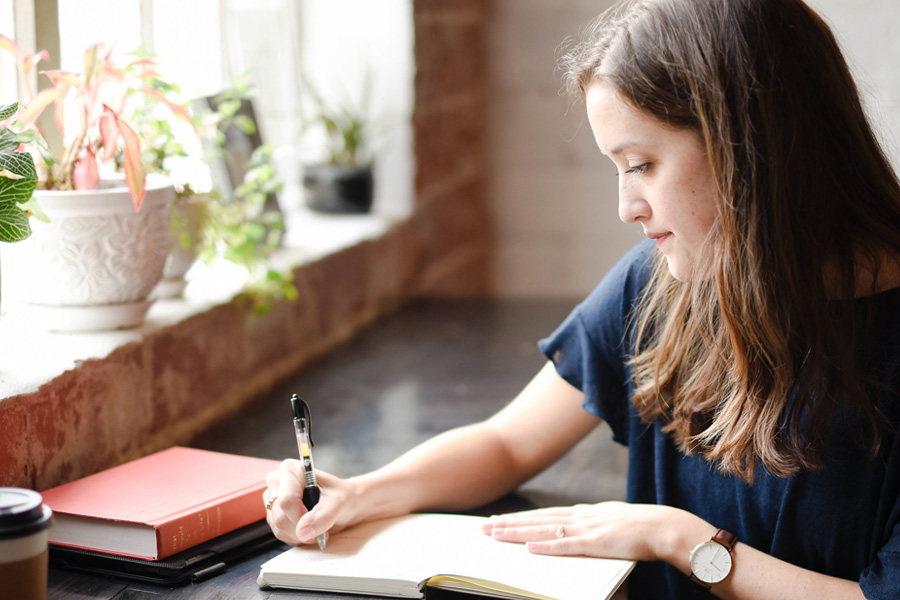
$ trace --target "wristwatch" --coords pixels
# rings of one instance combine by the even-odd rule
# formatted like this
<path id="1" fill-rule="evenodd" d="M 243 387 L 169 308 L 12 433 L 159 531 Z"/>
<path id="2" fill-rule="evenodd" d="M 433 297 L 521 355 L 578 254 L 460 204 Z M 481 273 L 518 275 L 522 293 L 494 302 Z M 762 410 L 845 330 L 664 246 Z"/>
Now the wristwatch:
<path id="1" fill-rule="evenodd" d="M 731 571 L 733 562 L 731 552 L 736 542 L 736 536 L 720 528 L 710 540 L 699 544 L 691 551 L 689 560 L 691 569 L 691 581 L 703 588 L 709 590 L 712 584 L 718 583 L 725 579 Z"/>

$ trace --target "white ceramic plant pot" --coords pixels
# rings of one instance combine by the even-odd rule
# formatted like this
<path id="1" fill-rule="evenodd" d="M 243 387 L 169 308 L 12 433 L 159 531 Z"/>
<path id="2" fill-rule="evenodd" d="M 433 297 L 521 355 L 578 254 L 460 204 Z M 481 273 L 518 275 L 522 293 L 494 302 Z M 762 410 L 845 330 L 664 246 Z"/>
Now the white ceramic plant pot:
<path id="1" fill-rule="evenodd" d="M 145 197 L 140 211 L 136 213 L 127 188 L 120 182 L 104 182 L 99 189 L 91 191 L 67 191 L 35 190 L 35 197 L 51 223 L 45 223 L 32 219 L 33 236 L 19 243 L 10 244 L 3 257 L 4 276 L 7 280 L 7 295 L 15 297 L 36 324 L 52 331 L 89 331 L 133 327 L 142 323 L 152 302 L 150 293 L 161 278 L 169 246 L 170 228 L 169 212 L 175 191 L 167 178 L 148 176 Z"/>

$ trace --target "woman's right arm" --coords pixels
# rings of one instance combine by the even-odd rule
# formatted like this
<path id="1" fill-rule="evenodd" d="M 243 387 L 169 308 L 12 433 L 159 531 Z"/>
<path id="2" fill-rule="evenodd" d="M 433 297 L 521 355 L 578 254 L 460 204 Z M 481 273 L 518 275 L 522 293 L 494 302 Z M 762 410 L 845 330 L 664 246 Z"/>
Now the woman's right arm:
<path id="1" fill-rule="evenodd" d="M 325 473 L 317 473 L 322 495 L 319 504 L 308 514 L 302 505 L 302 469 L 298 461 L 288 460 L 267 478 L 268 487 L 264 497 L 279 496 L 267 518 L 278 538 L 293 544 L 309 542 L 322 533 L 364 521 L 419 511 L 459 511 L 481 506 L 506 494 L 556 461 L 583 438 L 600 420 L 586 413 L 581 406 L 583 395 L 559 376 L 551 362 L 547 364 L 510 404 L 486 421 L 450 430 L 423 443 L 382 468 L 364 475 L 342 480 Z"/>

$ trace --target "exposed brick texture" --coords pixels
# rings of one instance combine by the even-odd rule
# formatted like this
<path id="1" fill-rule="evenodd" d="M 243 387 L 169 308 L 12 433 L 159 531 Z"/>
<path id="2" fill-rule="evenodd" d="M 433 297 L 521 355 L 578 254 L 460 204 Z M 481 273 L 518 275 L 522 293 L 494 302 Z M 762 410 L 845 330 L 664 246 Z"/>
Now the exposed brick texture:
<path id="1" fill-rule="evenodd" d="M 129 344 L 117 350 L 104 360 L 87 360 L 75 370 L 65 373 L 49 383 L 36 393 L 19 399 L 26 411 L 30 466 L 35 488 L 40 489 L 92 473 L 102 468 L 142 454 L 141 440 L 148 437 L 152 430 L 152 409 L 144 366 L 143 348 L 138 344 Z"/>
<path id="2" fill-rule="evenodd" d="M 30 487 L 33 479 L 33 470 L 29 454 L 29 442 L 27 430 L 27 412 L 22 403 L 12 400 L 8 400 L 0 408 L 0 486 L 21 486 Z"/>
<path id="3" fill-rule="evenodd" d="M 491 237 L 487 206 L 488 164 L 486 157 L 487 20 L 490 3 L 482 0 L 453 1 L 443 0 L 414 0 L 416 71 L 416 102 L 413 120 L 417 169 L 416 182 L 417 204 L 414 218 L 420 261 L 419 293 L 425 295 L 479 295 L 489 290 Z"/>

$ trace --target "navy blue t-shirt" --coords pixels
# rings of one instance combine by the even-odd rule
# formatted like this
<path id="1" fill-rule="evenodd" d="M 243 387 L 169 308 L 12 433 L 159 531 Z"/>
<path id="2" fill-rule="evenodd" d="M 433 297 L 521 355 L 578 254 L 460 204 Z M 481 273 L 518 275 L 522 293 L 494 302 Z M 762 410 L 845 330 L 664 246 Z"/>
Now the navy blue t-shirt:
<path id="1" fill-rule="evenodd" d="M 872 600 L 900 599 L 900 438 L 888 434 L 876 458 L 859 440 L 857 431 L 842 419 L 836 419 L 825 446 L 824 469 L 778 478 L 759 466 L 752 486 L 734 476 L 722 475 L 702 456 L 685 456 L 661 429 L 662 421 L 646 424 L 637 414 L 630 400 L 633 392 L 633 373 L 626 360 L 632 353 L 630 319 L 638 297 L 652 271 L 654 244 L 647 240 L 631 250 L 551 336 L 538 343 L 564 379 L 585 393 L 584 409 L 610 424 L 615 440 L 629 447 L 627 498 L 629 502 L 668 505 L 687 510 L 715 526 L 734 533 L 739 541 L 800 567 L 859 582 L 866 597 Z M 886 386 L 878 392 L 889 395 L 886 404 L 896 427 L 900 410 L 900 289 L 892 289 L 864 300 L 873 306 L 871 372 Z M 627 582 L 630 598 L 699 598 L 690 579 L 666 563 L 639 563 Z"/>

